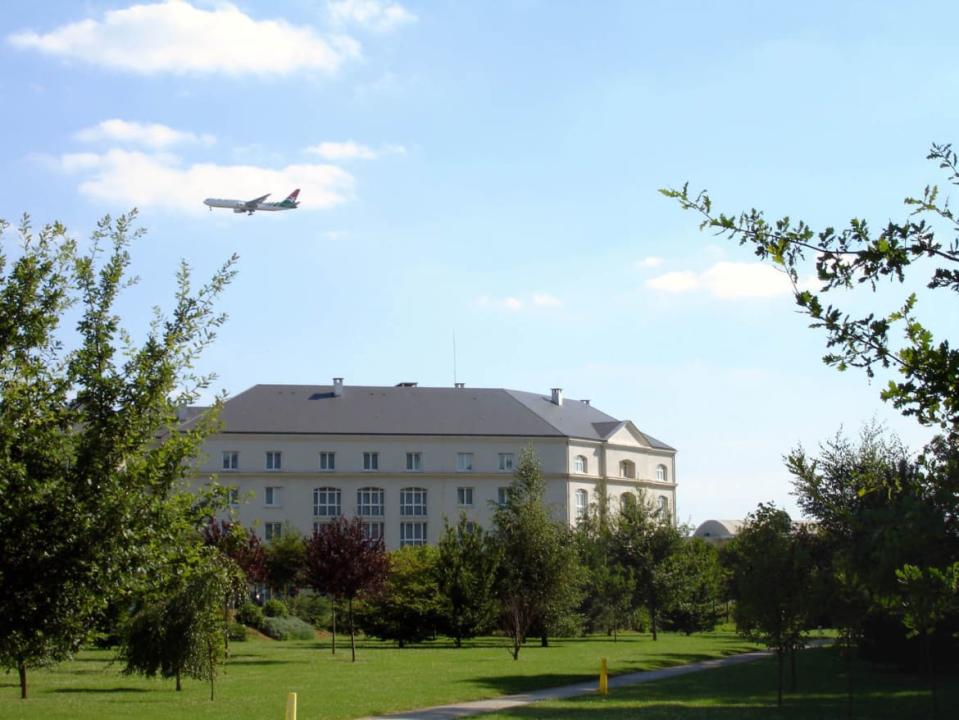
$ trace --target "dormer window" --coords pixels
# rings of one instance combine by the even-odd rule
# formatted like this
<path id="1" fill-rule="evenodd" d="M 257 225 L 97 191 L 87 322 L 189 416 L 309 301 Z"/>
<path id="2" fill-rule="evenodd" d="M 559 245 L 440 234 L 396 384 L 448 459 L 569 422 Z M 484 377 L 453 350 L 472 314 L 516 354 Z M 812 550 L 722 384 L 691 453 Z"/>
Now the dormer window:
<path id="1" fill-rule="evenodd" d="M 666 466 L 661 464 L 657 466 L 656 471 L 656 480 L 660 482 L 667 482 L 668 478 L 667 470 Z"/>

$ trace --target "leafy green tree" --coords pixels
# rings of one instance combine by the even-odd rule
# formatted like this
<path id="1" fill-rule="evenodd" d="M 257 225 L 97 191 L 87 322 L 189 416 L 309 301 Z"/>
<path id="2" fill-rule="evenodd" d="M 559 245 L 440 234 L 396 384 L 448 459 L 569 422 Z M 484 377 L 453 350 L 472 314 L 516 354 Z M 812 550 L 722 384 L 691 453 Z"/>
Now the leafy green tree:
<path id="1" fill-rule="evenodd" d="M 358 613 L 358 623 L 365 633 L 382 639 L 396 641 L 400 647 L 435 636 L 442 623 L 442 602 L 437 581 L 438 549 L 432 546 L 408 546 L 389 553 L 389 572 L 385 581 L 379 588 L 367 594 L 362 604 L 362 611 Z"/>
<path id="2" fill-rule="evenodd" d="M 665 597 L 663 612 L 663 624 L 666 629 L 679 631 L 689 635 L 693 633 L 713 630 L 721 617 L 720 603 L 723 579 L 716 549 L 699 538 L 689 538 L 680 543 L 675 552 L 665 560 L 663 569 L 670 591 Z"/>
<path id="3" fill-rule="evenodd" d="M 444 632 L 454 638 L 456 648 L 461 647 L 463 638 L 471 638 L 488 630 L 495 624 L 497 609 L 494 590 L 501 549 L 487 532 L 461 515 L 458 524 L 454 526 L 446 523 L 443 534 L 437 546 L 436 578 L 441 602 L 441 610 Z"/>
<path id="4" fill-rule="evenodd" d="M 333 612 L 337 601 L 347 601 L 352 660 L 356 660 L 353 605 L 355 599 L 365 593 L 372 593 L 383 584 L 389 571 L 389 562 L 381 538 L 373 539 L 367 537 L 361 519 L 355 517 L 349 520 L 341 517 L 322 525 L 312 536 L 307 544 L 302 577 L 305 583 L 317 592 L 326 594 L 334 601 Z M 335 655 L 335 618 L 334 614 L 333 652 Z"/>
<path id="5" fill-rule="evenodd" d="M 666 571 L 664 563 L 675 551 L 682 539 L 682 533 L 673 523 L 671 517 L 653 509 L 641 492 L 635 501 L 624 502 L 616 523 L 613 542 L 620 564 L 629 575 L 634 592 L 633 607 L 643 606 L 648 610 L 653 639 L 658 640 L 658 625 L 661 611 L 669 593 L 670 576 Z"/>
<path id="6" fill-rule="evenodd" d="M 303 570 L 306 558 L 306 542 L 302 535 L 294 528 L 288 524 L 284 524 L 283 529 L 279 537 L 272 538 L 267 544 L 265 550 L 266 560 L 265 564 L 267 580 L 272 591 L 284 597 L 289 597 L 294 595 Z"/>
<path id="7" fill-rule="evenodd" d="M 192 289 L 188 265 L 180 265 L 173 308 L 167 317 L 158 310 L 139 345 L 123 329 L 114 309 L 117 296 L 129 283 L 129 244 L 140 235 L 133 214 L 101 220 L 87 252 L 81 252 L 58 223 L 34 233 L 26 218 L 19 229 L 19 246 L 8 261 L 6 222 L 0 224 L 0 443 L 0 665 L 18 670 L 22 697 L 27 697 L 27 669 L 68 658 L 87 636 L 107 607 L 161 576 L 180 539 L 184 512 L 191 511 L 196 501 L 185 494 L 185 478 L 191 474 L 193 458 L 217 420 L 215 409 L 181 429 L 176 410 L 192 402 L 212 379 L 194 373 L 193 367 L 225 318 L 214 311 L 214 303 L 234 274 L 232 258 L 202 288 Z M 63 324 L 71 307 L 78 317 L 73 336 Z"/>
<path id="8" fill-rule="evenodd" d="M 189 566 L 179 568 L 179 572 L 171 575 L 173 582 L 164 594 L 148 603 L 131 618 L 126 629 L 120 655 L 125 664 L 124 673 L 175 678 L 177 691 L 182 690 L 181 679 L 183 675 L 208 681 L 210 686 L 210 700 L 214 700 L 214 683 L 217 673 L 217 667 L 223 656 L 228 625 L 222 613 L 223 598 L 235 592 L 242 573 L 235 564 L 209 546 L 197 552 Z"/>
<path id="9" fill-rule="evenodd" d="M 544 629 L 578 602 L 577 593 L 581 579 L 568 528 L 552 519 L 544 502 L 545 485 L 537 456 L 530 446 L 522 452 L 504 505 L 497 507 L 494 514 L 494 534 L 501 551 L 497 584 L 503 628 L 511 640 L 511 654 L 516 661 L 530 629 L 538 621 Z"/>
<path id="10" fill-rule="evenodd" d="M 943 243 L 937 236 L 935 224 L 942 223 L 952 233 L 959 231 L 959 220 L 934 185 L 926 187 L 921 198 L 906 198 L 905 203 L 913 212 L 901 222 L 890 221 L 875 233 L 864 219 L 853 219 L 845 229 L 827 227 L 817 231 L 804 222 L 785 217 L 771 222 L 757 209 L 732 215 L 714 212 L 711 197 L 704 191 L 692 196 L 685 184 L 681 190 L 665 189 L 660 192 L 701 215 L 702 226 L 752 247 L 757 256 L 783 269 L 793 284 L 796 302 L 816 327 L 825 330 L 829 351 L 823 361 L 841 370 L 859 366 L 872 378 L 877 368 L 896 368 L 901 379 L 889 381 L 881 394 L 905 415 L 916 417 L 921 424 L 939 427 L 955 441 L 959 440 L 959 348 L 951 347 L 947 339 L 936 340 L 933 331 L 919 320 L 917 294 L 909 292 L 891 313 L 870 312 L 858 318 L 840 306 L 824 303 L 824 296 L 835 297 L 857 286 L 868 286 L 873 292 L 885 280 L 905 285 L 908 273 L 924 273 L 933 264 L 925 284 L 929 290 L 959 293 L 959 237 Z M 947 145 L 933 145 L 928 157 L 947 172 L 950 184 L 959 185 L 956 153 Z M 817 292 L 806 288 L 802 280 L 813 269 L 821 287 Z M 893 330 L 900 328 L 902 341 L 897 342 Z"/>
<path id="11" fill-rule="evenodd" d="M 578 524 L 575 533 L 579 562 L 585 574 L 585 586 L 591 590 L 584 594 L 580 609 L 588 631 L 602 630 L 616 638 L 618 629 L 628 625 L 631 607 L 635 589 L 631 574 L 624 568 L 617 555 L 614 539 L 614 523 L 609 512 L 609 502 L 603 483 L 597 493 L 597 497 Z"/>
<path id="12" fill-rule="evenodd" d="M 812 563 L 801 533 L 794 532 L 789 514 L 770 505 L 761 504 L 756 511 L 748 516 L 745 525 L 729 546 L 733 567 L 733 579 L 736 603 L 734 613 L 739 633 L 776 651 L 778 663 L 777 705 L 782 705 L 784 659 L 802 645 L 809 612 L 808 602 Z"/>

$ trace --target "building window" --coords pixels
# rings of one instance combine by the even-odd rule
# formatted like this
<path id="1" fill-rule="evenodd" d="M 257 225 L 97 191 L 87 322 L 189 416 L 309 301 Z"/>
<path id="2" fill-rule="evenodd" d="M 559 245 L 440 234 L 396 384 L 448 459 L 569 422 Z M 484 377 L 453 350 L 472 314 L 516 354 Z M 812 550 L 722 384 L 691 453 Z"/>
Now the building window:
<path id="1" fill-rule="evenodd" d="M 265 505 L 269 507 L 280 507 L 280 487 L 265 487 Z"/>
<path id="2" fill-rule="evenodd" d="M 420 546 L 426 544 L 427 526 L 427 522 L 402 522 L 400 525 L 400 547 L 411 546 Z"/>
<path id="3" fill-rule="evenodd" d="M 378 452 L 363 452 L 363 471 L 378 471 Z"/>
<path id="4" fill-rule="evenodd" d="M 313 495 L 314 513 L 314 517 L 339 517 L 341 514 L 341 490 L 338 488 L 323 487 L 314 489 Z"/>
<path id="5" fill-rule="evenodd" d="M 457 470 L 461 472 L 468 472 L 473 470 L 473 453 L 467 453 L 457 453 Z"/>
<path id="6" fill-rule="evenodd" d="M 335 471 L 335 452 L 320 452 L 319 457 L 319 467 L 321 471 Z"/>
<path id="7" fill-rule="evenodd" d="M 586 490 L 580 489 L 575 492 L 575 504 L 576 520 L 583 519 L 586 515 L 588 504 L 588 494 Z"/>
<path id="8" fill-rule="evenodd" d="M 406 455 L 406 471 L 422 471 L 421 453 L 419 452 L 408 452 Z"/>
<path id="9" fill-rule="evenodd" d="M 581 455 L 577 455 L 574 460 L 574 471 L 579 474 L 586 474 L 588 471 L 588 465 L 587 458 Z"/>
<path id="10" fill-rule="evenodd" d="M 234 487 L 230 487 L 227 491 L 228 502 L 230 506 L 235 506 L 239 505 L 240 501 L 239 492 L 238 488 Z"/>
<path id="11" fill-rule="evenodd" d="M 620 461 L 620 476 L 624 478 L 635 478 L 635 465 L 632 461 L 626 460 Z"/>
<path id="12" fill-rule="evenodd" d="M 474 489 L 471 487 L 459 487 L 457 490 L 457 504 L 461 507 L 472 507 L 474 503 Z"/>
<path id="13" fill-rule="evenodd" d="M 363 522 L 363 528 L 364 536 L 369 540 L 382 540 L 384 536 L 384 522 Z"/>
<path id="14" fill-rule="evenodd" d="M 620 497 L 620 504 L 621 510 L 629 509 L 635 507 L 636 503 L 636 496 L 631 492 L 624 492 Z"/>
<path id="15" fill-rule="evenodd" d="M 380 488 L 367 487 L 357 490 L 357 515 L 368 517 L 382 517 L 384 514 L 385 501 L 384 500 L 384 490 Z"/>
<path id="16" fill-rule="evenodd" d="M 282 534 L 282 523 L 278 522 L 268 522 L 264 524 L 264 536 L 267 541 L 269 541 L 280 538 Z"/>
<path id="17" fill-rule="evenodd" d="M 669 499 L 664 496 L 659 496 L 659 510 L 664 516 L 669 514 Z"/>
<path id="18" fill-rule="evenodd" d="M 400 512 L 401 516 L 423 516 L 427 515 L 427 490 L 422 488 L 405 488 L 400 491 Z"/>
<path id="19" fill-rule="evenodd" d="M 502 486 L 497 489 L 497 503 L 501 508 L 507 504 L 509 493 L 509 486 Z"/>
<path id="20" fill-rule="evenodd" d="M 498 467 L 499 471 L 508 472 L 512 472 L 514 468 L 514 457 L 513 453 L 499 453 L 498 458 Z"/>
<path id="21" fill-rule="evenodd" d="M 656 477 L 657 481 L 663 482 L 667 482 L 667 470 L 665 465 L 658 465 L 656 471 Z"/>
<path id="22" fill-rule="evenodd" d="M 222 470 L 238 470 L 238 451 L 224 451 L 222 454 Z"/>
<path id="23" fill-rule="evenodd" d="M 279 451 L 266 451 L 266 470 L 280 470 L 282 467 L 282 458 L 281 460 L 282 453 Z"/>

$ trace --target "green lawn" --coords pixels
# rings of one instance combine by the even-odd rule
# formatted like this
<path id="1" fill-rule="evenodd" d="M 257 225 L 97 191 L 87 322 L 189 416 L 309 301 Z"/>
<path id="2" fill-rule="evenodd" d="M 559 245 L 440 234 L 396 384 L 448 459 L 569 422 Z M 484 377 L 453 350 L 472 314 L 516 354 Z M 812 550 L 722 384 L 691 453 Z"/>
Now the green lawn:
<path id="1" fill-rule="evenodd" d="M 482 716 L 484 720 L 633 720 L 731 720 L 769 718 L 796 720 L 844 719 L 848 717 L 846 674 L 838 649 L 818 648 L 802 652 L 797 667 L 797 693 L 785 695 L 783 709 L 776 709 L 775 662 L 771 659 L 611 691 L 609 697 L 583 696 L 563 701 L 539 703 L 507 712 Z M 857 663 L 854 670 L 854 717 L 858 719 L 909 719 L 932 718 L 931 702 L 925 678 L 901 673 L 893 668 Z M 959 674 L 954 670 L 939 678 L 939 719 L 959 717 Z"/>
<path id="2" fill-rule="evenodd" d="M 287 691 L 299 693 L 299 719 L 357 717 L 572 683 L 597 676 L 600 657 L 607 657 L 611 674 L 650 669 L 743 652 L 754 648 L 730 632 L 687 637 L 663 633 L 655 644 L 649 635 L 623 634 L 617 643 L 605 637 L 554 641 L 548 649 L 531 642 L 514 662 L 506 651 L 506 641 L 498 637 L 478 640 L 459 650 L 444 642 L 430 643 L 401 650 L 390 644 L 368 641 L 360 644 L 357 664 L 350 664 L 348 646 L 332 657 L 327 642 L 277 642 L 258 639 L 232 645 L 233 655 L 218 681 L 216 702 L 209 702 L 207 685 L 186 679 L 183 692 L 176 694 L 172 681 L 122 676 L 109 651 L 84 650 L 74 661 L 29 674 L 31 698 L 20 702 L 15 674 L 0 675 L 0 716 L 5 720 L 19 718 L 98 720 L 115 717 L 156 718 L 223 718 L 232 720 L 282 718 Z"/>

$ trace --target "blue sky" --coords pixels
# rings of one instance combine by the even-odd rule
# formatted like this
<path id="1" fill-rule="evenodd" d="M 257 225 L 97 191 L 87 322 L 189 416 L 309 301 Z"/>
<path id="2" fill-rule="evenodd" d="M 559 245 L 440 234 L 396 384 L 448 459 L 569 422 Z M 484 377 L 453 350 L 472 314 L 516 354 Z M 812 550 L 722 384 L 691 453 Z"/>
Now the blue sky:
<path id="1" fill-rule="evenodd" d="M 956 140 L 959 80 L 954 37 L 959 11 L 954 3 L 584 2 L 394 2 L 387 0 L 132 3 L 88 2 L 10 2 L 0 20 L 0 93 L 7 100 L 0 146 L 0 217 L 14 219 L 27 210 L 37 223 L 60 219 L 81 239 L 101 216 L 138 206 L 148 234 L 132 253 L 141 283 L 123 296 L 121 308 L 130 328 L 142 327 L 153 304 L 169 303 L 177 261 L 185 257 L 203 278 L 233 252 L 240 254 L 239 275 L 223 300 L 230 320 L 204 361 L 231 395 L 259 382 L 389 384 L 412 379 L 428 386 L 453 384 L 452 339 L 456 336 L 458 380 L 473 386 L 542 390 L 558 386 L 678 447 L 679 518 L 741 517 L 765 499 L 795 510 L 781 456 L 799 442 L 812 449 L 842 426 L 853 433 L 875 417 L 917 447 L 929 434 L 877 399 L 881 382 L 821 366 L 822 340 L 795 311 L 783 281 L 734 243 L 698 232 L 696 219 L 656 192 L 685 182 L 710 189 L 718 206 L 731 211 L 752 207 L 837 226 L 857 215 L 877 224 L 904 216 L 901 200 L 942 177 L 924 157 L 930 143 Z M 238 216 L 201 205 L 207 196 L 281 199 L 299 185 L 303 207 L 293 212 Z M 924 304 L 933 325 L 955 336 L 956 318 L 940 300 Z"/>

